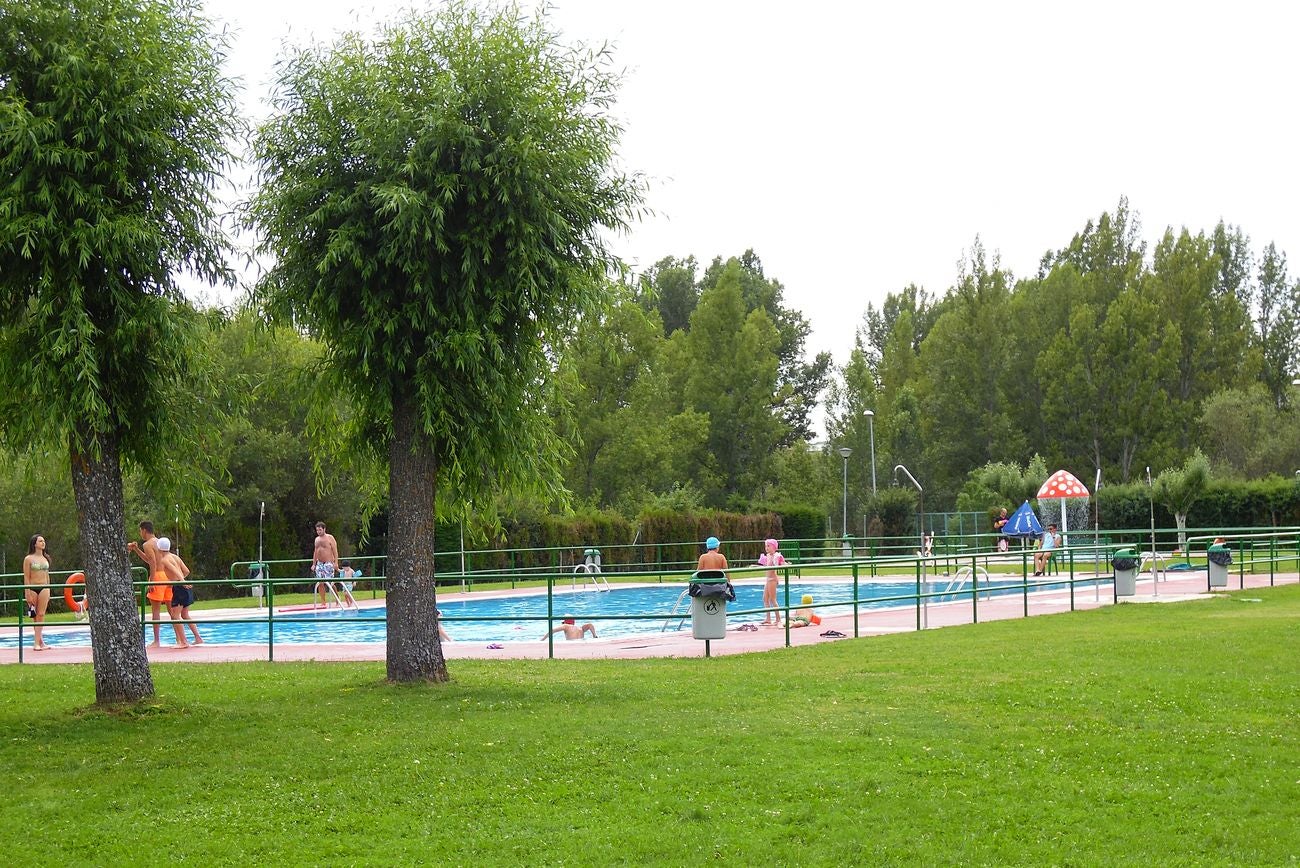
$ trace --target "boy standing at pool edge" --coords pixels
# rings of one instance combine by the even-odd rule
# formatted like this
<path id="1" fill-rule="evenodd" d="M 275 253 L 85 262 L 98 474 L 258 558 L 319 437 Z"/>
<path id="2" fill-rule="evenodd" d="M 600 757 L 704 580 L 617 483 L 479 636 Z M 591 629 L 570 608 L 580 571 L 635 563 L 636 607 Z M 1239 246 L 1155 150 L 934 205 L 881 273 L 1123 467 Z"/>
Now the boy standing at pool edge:
<path id="1" fill-rule="evenodd" d="M 188 625 L 193 637 L 192 645 L 202 644 L 203 641 L 196 626 L 190 617 L 189 607 L 194 601 L 195 597 L 192 584 L 185 583 L 191 572 L 178 553 L 172 551 L 170 540 L 164 536 L 157 539 L 159 564 L 171 584 L 172 596 L 169 602 L 169 614 L 177 633 L 177 647 L 188 647 L 185 641 L 182 623 Z"/>
<path id="2" fill-rule="evenodd" d="M 154 642 L 148 647 L 155 648 L 161 647 L 160 634 L 161 603 L 170 602 L 171 592 L 165 572 L 161 570 L 158 560 L 157 541 L 151 521 L 145 520 L 139 523 L 138 528 L 141 544 L 131 541 L 127 545 L 128 551 L 136 554 L 144 563 L 152 583 L 148 587 L 146 597 L 151 603 Z"/>
<path id="3" fill-rule="evenodd" d="M 717 570 L 724 571 L 728 569 L 727 559 L 719 552 L 720 542 L 717 537 L 711 536 L 706 541 L 706 552 L 699 557 L 697 565 L 697 571 L 710 570 Z"/>

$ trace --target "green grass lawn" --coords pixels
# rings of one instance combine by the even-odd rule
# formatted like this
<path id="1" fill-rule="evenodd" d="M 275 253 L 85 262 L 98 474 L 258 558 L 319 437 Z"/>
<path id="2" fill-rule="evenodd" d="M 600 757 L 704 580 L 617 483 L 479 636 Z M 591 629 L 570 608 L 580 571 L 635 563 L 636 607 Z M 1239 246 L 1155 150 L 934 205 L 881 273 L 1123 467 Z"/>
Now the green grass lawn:
<path id="1" fill-rule="evenodd" d="M 382 664 L 156 664 L 157 700 L 113 713 L 93 709 L 89 666 L 0 666 L 0 763 L 9 864 L 125 864 L 183 860 L 198 864 L 566 864 L 723 862 L 729 864 L 1295 864 L 1300 855 L 1300 586 L 1224 594 L 1209 602 L 1133 605 L 729 657 L 634 661 L 454 661 L 451 685 L 396 687 L 384 684 Z"/>

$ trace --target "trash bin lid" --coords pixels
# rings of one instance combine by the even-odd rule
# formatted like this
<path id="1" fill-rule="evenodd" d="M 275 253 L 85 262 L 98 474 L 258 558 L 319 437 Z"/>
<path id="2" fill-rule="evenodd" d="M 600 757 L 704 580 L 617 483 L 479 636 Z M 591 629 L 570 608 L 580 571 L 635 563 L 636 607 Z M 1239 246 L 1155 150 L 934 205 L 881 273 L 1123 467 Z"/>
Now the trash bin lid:
<path id="1" fill-rule="evenodd" d="M 1117 558 L 1121 557 L 1126 558 L 1132 558 L 1136 556 L 1134 550 L 1125 548 L 1115 551 L 1112 555 L 1113 558 Z"/>
<path id="2" fill-rule="evenodd" d="M 1227 551 L 1229 547 L 1225 544 L 1216 543 L 1209 546 L 1208 551 Z"/>
<path id="3" fill-rule="evenodd" d="M 691 580 L 697 583 L 707 584 L 716 583 L 724 583 L 727 581 L 725 573 L 720 570 L 702 570 L 695 573 Z"/>
<path id="4" fill-rule="evenodd" d="M 596 548 L 588 548 L 584 550 L 584 555 L 588 556 L 592 556 L 597 555 L 601 552 Z"/>

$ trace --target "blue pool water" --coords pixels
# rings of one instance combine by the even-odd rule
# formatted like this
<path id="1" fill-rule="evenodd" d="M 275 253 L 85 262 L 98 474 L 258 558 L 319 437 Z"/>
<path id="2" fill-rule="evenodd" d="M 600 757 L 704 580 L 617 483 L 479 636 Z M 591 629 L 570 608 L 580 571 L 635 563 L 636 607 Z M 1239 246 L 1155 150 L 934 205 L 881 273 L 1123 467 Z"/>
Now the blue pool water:
<path id="1" fill-rule="evenodd" d="M 560 617 L 573 616 L 579 624 L 593 622 L 601 638 L 655 634 L 689 628 L 689 597 L 677 603 L 685 585 L 675 584 L 596 591 L 588 590 L 573 592 L 556 589 L 552 626 L 558 626 Z M 483 597 L 439 602 L 446 630 L 455 641 L 539 641 L 549 626 L 545 620 L 511 620 L 547 617 L 547 599 L 544 593 L 498 598 Z M 385 642 L 384 607 L 351 611 L 326 611 L 275 615 L 274 634 L 276 644 Z M 852 583 L 792 582 L 789 587 L 790 609 L 798 608 L 803 594 L 813 595 L 815 610 L 824 615 L 851 614 L 851 606 L 830 608 L 828 604 L 853 601 Z M 205 641 L 220 644 L 267 644 L 268 625 L 262 609 L 262 621 L 244 620 L 198 624 Z M 860 581 L 857 591 L 861 608 L 908 607 L 916 605 L 913 599 L 892 599 L 914 592 L 914 582 Z M 89 628 L 83 625 L 76 627 L 46 627 L 45 640 L 52 645 L 89 646 Z M 762 608 L 762 584 L 736 584 L 737 600 L 729 604 L 730 613 Z M 981 583 L 981 598 L 986 589 L 992 594 L 1021 593 L 1017 583 L 1008 582 Z M 763 621 L 763 613 L 729 615 L 728 625 Z M 970 598 L 967 585 L 930 602 Z M 164 619 L 162 633 L 164 645 L 175 640 L 171 624 Z M 947 579 L 931 582 L 932 593 L 947 588 Z M 15 637 L 0 638 L 0 647 L 16 647 Z M 24 630 L 25 645 L 31 646 L 31 630 Z M 784 587 L 778 590 L 778 603 L 784 604 Z M 201 609 L 192 613 L 201 618 Z"/>

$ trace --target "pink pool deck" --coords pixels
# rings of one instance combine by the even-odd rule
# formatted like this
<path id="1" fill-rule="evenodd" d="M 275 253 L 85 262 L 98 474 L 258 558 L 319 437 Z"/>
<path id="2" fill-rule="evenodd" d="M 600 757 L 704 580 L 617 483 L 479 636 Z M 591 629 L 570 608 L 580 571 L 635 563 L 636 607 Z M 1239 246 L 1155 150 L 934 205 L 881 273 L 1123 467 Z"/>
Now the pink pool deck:
<path id="1" fill-rule="evenodd" d="M 657 657 L 704 657 L 706 642 L 692 638 L 689 623 L 680 631 L 615 638 L 568 641 L 557 636 L 554 643 L 555 659 L 627 659 Z M 1208 591 L 1205 571 L 1167 574 L 1156 583 L 1149 573 L 1139 576 L 1136 596 L 1120 598 L 1118 605 L 1183 602 L 1244 589 L 1241 577 L 1230 574 L 1228 588 Z M 163 647 L 147 650 L 151 663 L 264 661 L 268 659 L 267 644 L 227 645 L 205 644 L 182 649 L 169 644 L 175 637 L 169 622 L 163 621 Z M 330 644 L 276 644 L 274 661 L 384 661 L 385 643 L 334 643 Z M 545 659 L 549 653 L 546 640 L 501 642 L 502 648 L 489 648 L 487 642 L 443 642 L 446 659 Z M 855 627 L 850 607 L 819 610 L 821 625 L 788 630 L 791 646 L 853 640 Z M 776 650 L 785 647 L 787 631 L 782 627 L 761 627 L 755 632 L 739 631 L 732 626 L 724 639 L 709 641 L 709 653 L 713 656 Z M 917 630 L 916 606 L 906 608 L 859 610 L 857 635 L 864 637 Z M 925 629 L 973 624 L 972 603 L 968 601 L 930 604 L 922 610 Z M 991 597 L 978 602 L 978 622 L 1025 618 L 1026 600 L 1022 594 Z M 90 647 L 51 648 L 37 653 L 30 649 L 30 630 L 24 632 L 23 663 L 91 663 Z M 1069 587 L 1029 593 L 1027 604 L 1029 616 L 1071 611 Z M 1083 610 L 1116 605 L 1109 582 L 1098 588 L 1075 588 L 1074 610 Z M 249 617 L 250 609 L 203 610 L 203 618 Z M 1245 575 L 1244 590 L 1269 587 L 1269 575 Z M 19 663 L 17 648 L 0 649 L 0 664 Z M 1273 584 L 1295 584 L 1300 578 L 1296 573 L 1280 573 L 1273 576 Z M 443 600 L 485 596 L 482 592 L 471 594 L 441 594 Z M 845 633 L 846 639 L 824 638 L 819 634 L 832 630 Z M 0 635 L 13 636 L 18 628 L 7 626 Z"/>

